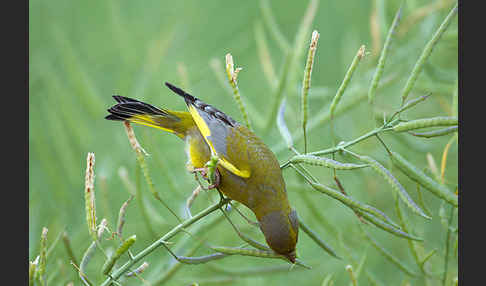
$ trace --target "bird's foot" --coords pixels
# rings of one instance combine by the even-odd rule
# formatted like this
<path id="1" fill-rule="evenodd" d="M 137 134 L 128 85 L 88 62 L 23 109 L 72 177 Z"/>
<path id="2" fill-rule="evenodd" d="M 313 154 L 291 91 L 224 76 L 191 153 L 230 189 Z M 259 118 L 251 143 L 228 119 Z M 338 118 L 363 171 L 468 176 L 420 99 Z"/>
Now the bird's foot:
<path id="1" fill-rule="evenodd" d="M 215 168 L 214 174 L 214 178 L 213 183 L 205 187 L 199 182 L 199 179 L 197 175 L 199 173 L 203 178 L 209 182 L 211 181 L 208 177 L 208 167 L 204 167 L 202 168 L 195 168 L 190 172 L 195 174 L 196 179 L 204 190 L 208 190 L 215 189 L 220 185 L 221 177 L 219 171 Z"/>

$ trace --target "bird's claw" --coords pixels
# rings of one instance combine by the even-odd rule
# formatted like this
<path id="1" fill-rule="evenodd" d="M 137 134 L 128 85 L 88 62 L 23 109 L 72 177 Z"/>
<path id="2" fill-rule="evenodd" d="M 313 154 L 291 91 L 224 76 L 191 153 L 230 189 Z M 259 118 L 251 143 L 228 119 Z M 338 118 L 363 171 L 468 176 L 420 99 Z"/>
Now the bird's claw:
<path id="1" fill-rule="evenodd" d="M 220 185 L 221 177 L 219 171 L 216 169 L 214 173 L 214 182 L 206 187 L 202 186 L 202 184 L 200 184 L 202 189 L 207 190 L 216 189 Z M 204 168 L 195 168 L 190 172 L 193 173 L 196 175 L 196 180 L 198 180 L 197 175 L 198 172 L 205 180 L 209 181 L 208 174 L 208 168 L 206 167 L 202 167 Z"/>

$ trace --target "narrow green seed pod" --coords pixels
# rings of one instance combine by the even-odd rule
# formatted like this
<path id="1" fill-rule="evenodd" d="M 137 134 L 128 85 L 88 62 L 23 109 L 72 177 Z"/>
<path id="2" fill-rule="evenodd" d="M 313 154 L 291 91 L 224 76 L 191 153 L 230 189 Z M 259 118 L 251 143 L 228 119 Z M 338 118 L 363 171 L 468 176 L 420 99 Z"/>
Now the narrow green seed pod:
<path id="1" fill-rule="evenodd" d="M 353 286 L 357 286 L 357 281 L 356 276 L 353 270 L 353 268 L 349 263 L 345 268 L 348 273 L 349 273 L 351 281 Z"/>
<path id="2" fill-rule="evenodd" d="M 340 259 L 340 258 L 332 248 L 324 241 L 309 227 L 301 220 L 299 222 L 299 227 L 317 244 L 325 251 L 332 256 L 336 257 L 336 258 Z"/>
<path id="3" fill-rule="evenodd" d="M 451 106 L 452 111 L 452 115 L 457 117 L 458 115 L 458 80 L 456 79 L 453 92 L 452 93 L 452 108 Z"/>
<path id="4" fill-rule="evenodd" d="M 368 205 L 363 204 L 357 201 L 350 197 L 344 195 L 340 192 L 329 187 L 317 183 L 309 182 L 314 189 L 331 197 L 340 201 L 340 202 L 354 210 L 358 210 L 362 212 L 359 213 L 369 213 L 373 215 L 382 219 L 391 225 L 393 225 L 398 228 L 398 225 L 392 221 L 382 212 Z"/>
<path id="5" fill-rule="evenodd" d="M 359 49 L 352 62 L 343 80 L 343 81 L 331 103 L 329 111 L 330 116 L 331 120 L 334 116 L 334 113 L 336 108 L 340 101 L 344 92 L 348 85 L 351 79 L 353 74 L 357 67 L 360 60 L 364 57 L 365 53 L 365 47 L 363 44 Z"/>
<path id="6" fill-rule="evenodd" d="M 268 258 L 274 258 L 281 259 L 287 261 L 289 260 L 284 256 L 276 253 L 272 251 L 267 251 L 252 249 L 244 248 L 222 247 L 215 246 L 211 246 L 212 249 L 218 252 L 230 255 L 237 255 L 250 256 Z M 310 267 L 304 264 L 297 259 L 296 260 L 295 264 L 302 266 L 306 268 L 310 268 Z"/>
<path id="7" fill-rule="evenodd" d="M 177 256 L 175 259 L 181 263 L 188 264 L 202 264 L 207 263 L 207 262 L 216 260 L 221 259 L 228 256 L 230 254 L 220 253 L 214 253 L 212 254 L 195 257 Z"/>
<path id="8" fill-rule="evenodd" d="M 442 136 L 450 134 L 458 131 L 458 126 L 453 126 L 447 128 L 439 129 L 431 131 L 418 133 L 416 132 L 409 132 L 411 135 L 419 137 L 430 138 Z"/>
<path id="9" fill-rule="evenodd" d="M 83 256 L 80 263 L 79 268 L 79 275 L 80 279 L 84 282 L 85 285 L 90 285 L 86 276 L 86 269 L 87 265 L 90 260 L 96 249 L 96 243 L 94 240 L 89 247 L 88 247 Z"/>
<path id="10" fill-rule="evenodd" d="M 94 189 L 94 172 L 95 156 L 93 152 L 89 152 L 87 156 L 87 165 L 85 177 L 85 208 L 89 234 L 93 237 L 93 240 L 96 240 L 96 209 Z"/>
<path id="11" fill-rule="evenodd" d="M 397 258 L 392 255 L 388 250 L 379 245 L 377 241 L 376 241 L 371 237 L 363 230 L 364 235 L 373 247 L 392 263 L 394 264 L 406 274 L 413 277 L 417 277 L 418 275 L 410 270 Z"/>
<path id="12" fill-rule="evenodd" d="M 279 131 L 281 135 L 285 141 L 289 149 L 293 146 L 293 142 L 292 137 L 286 124 L 284 117 L 286 105 L 286 98 L 284 98 L 280 106 L 277 118 L 277 124 Z"/>
<path id="13" fill-rule="evenodd" d="M 396 27 L 397 27 L 401 17 L 402 5 L 401 5 L 396 13 L 393 21 L 391 25 L 384 43 L 384 45 L 379 58 L 377 68 L 373 76 L 372 81 L 368 93 L 368 100 L 371 105 L 373 103 L 378 85 L 384 70 L 386 60 L 391 42 L 394 35 Z"/>
<path id="14" fill-rule="evenodd" d="M 432 250 L 424 256 L 420 262 L 420 268 L 424 269 L 424 265 L 437 251 L 437 249 L 434 249 Z"/>
<path id="15" fill-rule="evenodd" d="M 456 207 L 458 206 L 458 200 L 457 196 L 450 191 L 447 187 L 438 183 L 429 177 L 424 173 L 409 162 L 399 154 L 392 151 L 390 154 L 392 161 L 403 173 L 426 189 L 433 193 L 433 194 L 451 204 Z"/>
<path id="16" fill-rule="evenodd" d="M 431 96 L 431 93 L 424 95 L 414 99 L 408 101 L 399 109 L 398 113 L 400 113 L 408 109 L 409 109 L 414 106 L 421 102 L 426 100 L 427 98 Z"/>
<path id="17" fill-rule="evenodd" d="M 34 275 L 36 271 L 36 268 L 37 264 L 35 262 L 29 261 L 29 286 L 33 286 L 34 284 Z"/>
<path id="18" fill-rule="evenodd" d="M 301 100 L 302 125 L 304 137 L 304 141 L 305 151 L 305 154 L 307 149 L 307 144 L 306 129 L 308 118 L 308 94 L 311 83 L 311 77 L 314 59 L 315 53 L 317 48 L 317 44 L 319 37 L 319 33 L 315 30 L 312 34 L 311 41 L 308 53 L 308 55 L 304 72 L 304 76 L 302 85 Z"/>
<path id="19" fill-rule="evenodd" d="M 133 271 L 131 271 L 125 274 L 125 276 L 130 277 L 137 275 L 138 275 L 144 272 L 147 267 L 148 269 L 149 263 L 145 262 L 144 262 L 142 264 Z"/>
<path id="20" fill-rule="evenodd" d="M 231 220 L 224 210 L 222 212 L 225 217 L 231 225 L 240 238 L 247 243 L 257 249 L 268 251 L 270 251 L 272 250 L 268 247 L 258 242 L 243 234 L 236 226 Z"/>
<path id="21" fill-rule="evenodd" d="M 450 12 L 441 24 L 437 30 L 429 41 L 424 48 L 424 49 L 419 58 L 415 64 L 413 69 L 402 91 L 402 103 L 405 101 L 416 82 L 418 77 L 426 63 L 433 50 L 433 49 L 440 39 L 441 37 L 448 27 L 458 10 L 458 3 L 452 8 Z"/>
<path id="22" fill-rule="evenodd" d="M 71 261 L 77 265 L 78 265 L 77 259 L 75 257 L 74 253 L 72 249 L 70 240 L 68 235 L 67 232 L 63 232 L 62 237 L 65 248 L 68 255 Z"/>
<path id="23" fill-rule="evenodd" d="M 447 126 L 458 125 L 458 121 L 457 117 L 434 117 L 432 118 L 418 119 L 400 123 L 394 126 L 393 130 L 397 132 L 402 132 L 412 130 L 429 127 L 443 126 Z"/>
<path id="24" fill-rule="evenodd" d="M 268 0 L 262 0 L 264 1 L 260 1 L 260 8 L 262 13 L 262 17 L 265 23 L 269 29 L 272 36 L 279 46 L 280 49 L 285 52 L 289 50 L 290 49 L 290 45 L 288 41 L 282 33 L 279 28 L 272 13 L 272 9 L 271 8 Z"/>
<path id="25" fill-rule="evenodd" d="M 118 236 L 122 237 L 122 233 L 123 227 L 125 222 L 126 212 L 128 205 L 133 198 L 135 196 L 131 195 L 130 195 L 129 199 L 123 203 L 122 207 L 120 208 L 118 220 L 117 225 L 117 232 Z"/>
<path id="26" fill-rule="evenodd" d="M 135 243 L 136 239 L 136 235 L 132 235 L 123 242 L 116 250 L 112 255 L 105 263 L 103 266 L 102 271 L 104 275 L 108 275 L 108 274 L 114 265 L 116 261 L 120 258 L 121 255 L 128 251 L 129 247 L 130 247 Z"/>
<path id="27" fill-rule="evenodd" d="M 283 257 L 283 256 L 272 251 L 266 251 L 253 249 L 245 248 L 224 247 L 216 246 L 211 246 L 211 248 L 215 251 L 230 255 L 235 255 L 254 256 L 258 257 L 275 258 L 279 258 Z"/>
<path id="28" fill-rule="evenodd" d="M 334 285 L 334 280 L 332 280 L 334 274 L 328 274 L 324 279 L 321 284 L 321 286 L 327 286 Z"/>
<path id="29" fill-rule="evenodd" d="M 394 235 L 408 239 L 413 240 L 419 241 L 423 241 L 423 239 L 419 237 L 413 236 L 405 232 L 398 228 L 394 227 L 371 214 L 366 212 L 358 211 L 363 217 L 365 219 L 373 224 L 379 228 Z"/>
<path id="30" fill-rule="evenodd" d="M 248 129 L 252 130 L 249 120 L 248 114 L 247 114 L 245 106 L 243 102 L 238 88 L 237 82 L 237 78 L 238 72 L 243 68 L 238 68 L 234 69 L 234 64 L 232 54 L 228 53 L 225 58 L 226 60 L 226 71 L 228 79 L 233 91 L 233 96 L 239 108 Z"/>
<path id="31" fill-rule="evenodd" d="M 393 190 L 397 192 L 399 196 L 412 211 L 421 216 L 427 219 L 432 219 L 423 212 L 423 211 L 411 198 L 404 188 L 392 174 L 383 166 L 379 162 L 368 156 L 359 156 L 359 159 L 367 163 L 378 173 L 384 177 L 387 182 L 391 185 Z"/>
<path id="32" fill-rule="evenodd" d="M 269 113 L 269 116 L 266 122 L 265 130 L 268 132 L 273 125 L 274 121 L 277 116 L 277 114 L 279 107 L 280 102 L 281 104 L 281 99 L 284 94 L 284 91 L 287 85 L 288 79 L 294 56 L 293 51 L 289 50 L 286 55 L 284 63 L 282 72 L 279 77 L 277 88 L 273 92 L 274 94 L 270 97 L 274 98 L 274 103 Z"/>
<path id="33" fill-rule="evenodd" d="M 40 250 L 39 261 L 37 267 L 36 274 L 36 278 L 40 281 L 42 285 L 46 284 L 44 275 L 47 262 L 47 236 L 48 230 L 45 226 L 42 230 L 40 245 Z"/>
<path id="34" fill-rule="evenodd" d="M 255 40 L 257 48 L 259 59 L 262 66 L 263 72 L 267 80 L 272 88 L 276 88 L 278 82 L 277 77 L 274 66 L 271 60 L 271 56 L 265 35 L 262 23 L 260 22 L 256 22 L 254 32 L 255 36 Z"/>
<path id="35" fill-rule="evenodd" d="M 334 169 L 341 170 L 350 170 L 354 169 L 363 168 L 369 166 L 368 164 L 359 164 L 347 163 L 343 163 L 324 157 L 320 157 L 312 155 L 296 155 L 290 159 L 290 163 L 303 163 L 311 165 L 322 166 Z"/>

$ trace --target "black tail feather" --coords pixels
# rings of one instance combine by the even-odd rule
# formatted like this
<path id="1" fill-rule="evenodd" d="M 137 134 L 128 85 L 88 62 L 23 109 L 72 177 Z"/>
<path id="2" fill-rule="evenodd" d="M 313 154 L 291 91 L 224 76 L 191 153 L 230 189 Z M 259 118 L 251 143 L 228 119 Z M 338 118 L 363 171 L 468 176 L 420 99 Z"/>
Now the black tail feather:
<path id="1" fill-rule="evenodd" d="M 105 117 L 105 119 L 110 120 L 116 120 L 120 121 L 126 120 L 135 115 L 155 115 L 169 117 L 174 117 L 174 116 L 165 111 L 151 105 L 134 99 L 116 95 L 112 97 L 119 103 L 106 110 L 112 114 Z"/>
<path id="2" fill-rule="evenodd" d="M 228 125 L 234 126 L 238 123 L 234 119 L 227 115 L 223 112 L 216 108 L 185 92 L 181 89 L 165 81 L 165 85 L 174 92 L 184 98 L 187 105 L 191 105 L 204 112 L 220 120 L 224 121 Z"/>
<path id="3" fill-rule="evenodd" d="M 184 98 L 186 102 L 186 103 L 191 104 L 198 100 L 198 99 L 191 95 L 187 93 L 181 89 L 167 82 L 165 82 L 165 85 L 175 93 Z"/>

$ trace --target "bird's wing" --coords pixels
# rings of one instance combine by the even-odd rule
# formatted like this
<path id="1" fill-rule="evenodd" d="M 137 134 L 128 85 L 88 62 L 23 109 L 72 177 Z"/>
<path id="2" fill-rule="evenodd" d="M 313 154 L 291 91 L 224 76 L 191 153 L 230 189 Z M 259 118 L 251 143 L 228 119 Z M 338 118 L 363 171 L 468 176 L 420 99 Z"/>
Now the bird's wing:
<path id="1" fill-rule="evenodd" d="M 237 128 L 241 126 L 236 121 L 221 111 L 210 105 L 205 103 L 198 99 L 190 95 L 178 88 L 168 83 L 165 84 L 173 91 L 184 98 L 190 112 L 198 128 L 212 152 L 219 157 L 219 164 L 237 176 L 244 178 L 248 178 L 251 173 L 249 169 L 237 163 L 235 159 L 228 155 L 228 147 L 233 147 L 228 145 L 228 137 L 234 132 L 238 132 Z"/>

